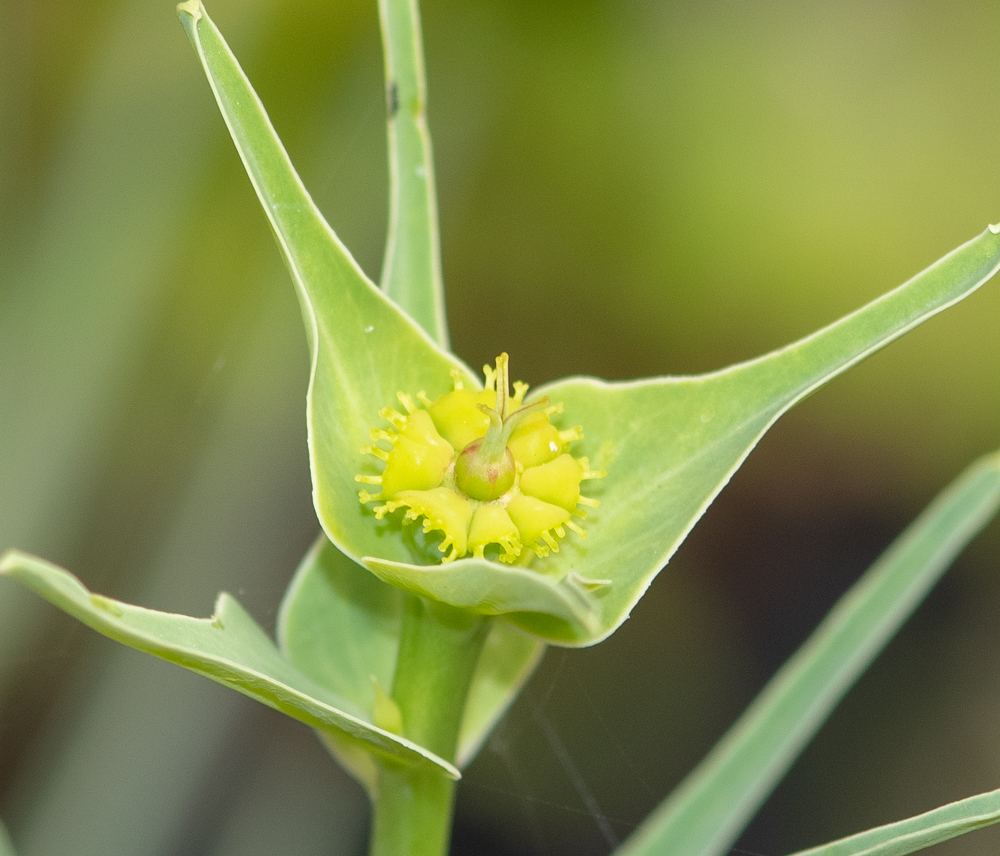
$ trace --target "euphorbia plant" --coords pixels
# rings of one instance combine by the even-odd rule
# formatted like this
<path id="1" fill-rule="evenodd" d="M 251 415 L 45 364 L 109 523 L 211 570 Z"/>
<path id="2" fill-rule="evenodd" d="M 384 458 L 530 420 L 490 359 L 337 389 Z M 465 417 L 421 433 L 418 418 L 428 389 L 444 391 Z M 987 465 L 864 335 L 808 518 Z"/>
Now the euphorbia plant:
<path id="1" fill-rule="evenodd" d="M 574 377 L 533 390 L 509 380 L 517 356 L 500 355 L 483 380 L 448 350 L 416 0 L 382 0 L 391 177 L 390 229 L 380 288 L 370 281 L 320 215 L 292 167 L 256 95 L 199 1 L 178 8 L 297 287 L 311 356 L 307 424 L 315 503 L 323 533 L 298 570 L 284 598 L 275 645 L 230 596 L 222 595 L 210 620 L 154 612 L 91 594 L 69 573 L 22 553 L 7 553 L 0 568 L 104 634 L 202 673 L 309 724 L 347 768 L 367 787 L 375 808 L 373 854 L 440 854 L 447 848 L 455 781 L 549 645 L 594 645 L 618 629 L 651 581 L 765 431 L 789 407 L 859 360 L 975 290 L 1000 267 L 1000 228 L 991 227 L 894 291 L 799 342 L 749 362 L 696 377 L 664 377 L 621 383 Z M 704 764 L 624 849 L 630 853 L 722 853 L 826 714 L 962 546 L 995 511 L 1000 493 L 1000 462 L 995 456 L 978 464 L 923 516 L 847 598 Z M 923 846 L 997 812 L 1000 797 L 989 795 L 972 804 L 828 851 L 848 853 L 897 844 L 903 834 Z M 483 323 L 512 324 L 501 295 L 491 297 Z"/>

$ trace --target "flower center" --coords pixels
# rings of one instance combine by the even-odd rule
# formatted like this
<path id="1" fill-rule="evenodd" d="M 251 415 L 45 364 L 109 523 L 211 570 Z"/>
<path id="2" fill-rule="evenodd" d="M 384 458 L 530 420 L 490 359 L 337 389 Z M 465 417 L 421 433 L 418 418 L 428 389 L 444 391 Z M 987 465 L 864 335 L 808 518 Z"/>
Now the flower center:
<path id="1" fill-rule="evenodd" d="M 551 405 L 547 397 L 523 406 L 527 385 L 516 381 L 511 396 L 507 354 L 500 354 L 494 367 L 484 366 L 485 389 L 465 389 L 460 373 L 454 371 L 455 390 L 432 401 L 421 391 L 414 397 L 402 391 L 397 396 L 406 413 L 387 406 L 378 412 L 395 430 L 371 429 L 372 443 L 361 451 L 385 463 L 381 472 L 357 474 L 356 481 L 381 488 L 378 493 L 359 491 L 361 503 L 379 502 L 373 509 L 376 520 L 404 508 L 403 522 L 421 520 L 424 533 L 438 531 L 444 534 L 437 547 L 445 562 L 468 555 L 511 563 L 527 564 L 532 553 L 540 558 L 557 551 L 567 529 L 583 539 L 585 532 L 571 517 L 583 518 L 598 502 L 580 494 L 581 480 L 603 477 L 603 470 L 591 470 L 587 458 L 569 455 L 569 445 L 583 438 L 580 426 L 560 431 L 549 418 L 562 412 L 562 405 Z"/>

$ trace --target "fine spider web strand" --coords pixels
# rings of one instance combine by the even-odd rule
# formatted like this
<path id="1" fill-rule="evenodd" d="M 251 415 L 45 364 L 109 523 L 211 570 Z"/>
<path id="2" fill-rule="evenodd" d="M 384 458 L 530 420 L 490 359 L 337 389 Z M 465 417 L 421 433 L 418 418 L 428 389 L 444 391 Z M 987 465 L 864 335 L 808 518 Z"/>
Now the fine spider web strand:
<path id="1" fill-rule="evenodd" d="M 495 786 L 471 781 L 464 781 L 462 786 L 468 789 L 481 791 L 502 796 L 513 797 L 535 805 L 558 810 L 590 818 L 592 814 L 586 809 L 568 805 Z M 608 816 L 609 821 L 621 826 L 626 827 L 631 831 L 638 829 L 638 824 Z M 767 854 L 759 854 L 748 851 L 733 850 L 732 853 L 745 853 L 749 856 L 767 856 Z"/>
<path id="2" fill-rule="evenodd" d="M 631 831 L 637 829 L 639 824 L 606 815 L 601 810 L 561 739 L 543 711 L 563 675 L 568 651 L 561 649 L 555 672 L 539 701 L 528 702 L 532 712 L 532 717 L 540 727 L 551 749 L 585 805 L 584 809 L 528 795 L 518 765 L 509 749 L 511 738 L 516 739 L 522 728 L 504 738 L 502 731 L 513 731 L 507 720 L 502 721 L 500 726 L 487 743 L 489 750 L 501 761 L 516 790 L 512 791 L 488 785 L 468 782 L 466 787 L 512 797 L 520 802 L 528 818 L 535 852 L 549 854 L 540 830 L 539 818 L 533 807 L 541 806 L 589 817 L 594 820 L 609 847 L 615 849 L 621 844 L 611 826 L 612 822 Z M 574 678 L 582 695 L 605 731 L 610 737 L 622 758 L 641 784 L 652 797 L 659 797 L 632 760 L 615 732 L 600 713 L 580 677 Z M 772 856 L 766 853 L 733 846 L 727 852 L 727 856 Z"/>
<path id="3" fill-rule="evenodd" d="M 545 856 L 549 854 L 535 808 L 536 804 L 546 805 L 543 801 L 528 795 L 517 765 L 510 750 L 508 741 L 500 734 L 505 728 L 502 722 L 500 727 L 490 737 L 487 744 L 488 748 L 502 763 L 514 789 L 513 791 L 483 786 L 476 786 L 482 789 L 493 791 L 515 797 L 522 809 L 526 818 L 531 840 L 532 849 L 537 853 Z"/>
<path id="4" fill-rule="evenodd" d="M 593 715 L 603 729 L 607 737 L 633 776 L 645 790 L 647 795 L 658 803 L 662 797 L 650 784 L 643 774 L 638 766 L 632 759 L 624 744 L 619 737 L 619 732 L 610 725 L 594 702 L 582 678 L 577 674 L 575 678 L 579 690 L 590 708 Z"/>
<path id="5" fill-rule="evenodd" d="M 584 797 L 585 809 L 531 796 L 527 784 L 531 774 L 525 775 L 510 748 L 524 730 L 524 723 L 515 726 L 510 718 L 505 718 L 488 740 L 486 746 L 489 752 L 501 762 L 510 780 L 513 790 L 467 781 L 465 787 L 513 797 L 520 806 L 528 829 L 531 849 L 540 856 L 549 856 L 550 851 L 536 807 L 542 806 L 593 818 L 599 817 L 598 824 L 604 834 L 608 819 L 600 811 L 585 785 L 584 790 L 591 800 Z M 538 700 L 528 701 L 528 692 L 522 697 L 533 712 L 535 721 L 541 724 L 543 733 L 551 746 L 554 730 L 541 713 L 541 709 L 550 699 L 562 674 L 566 661 L 566 650 L 561 650 L 554 666 L 555 672 Z M 582 785 L 582 778 L 570 759 L 561 741 L 555 736 L 561 752 L 553 748 L 555 756 L 565 769 L 568 760 L 570 768 L 567 773 L 579 793 L 578 781 Z M 631 829 L 637 828 L 633 824 L 615 819 L 614 822 Z"/>
<path id="6" fill-rule="evenodd" d="M 376 113 L 384 113 L 385 106 L 383 101 L 375 100 L 356 113 L 349 133 L 342 137 L 342 144 L 336 156 L 328 161 L 314 186 L 314 198 L 326 198 L 327 194 L 342 177 L 349 172 L 349 163 L 357 160 L 350 157 L 356 152 L 360 151 L 363 133 L 372 121 Z M 324 141 L 329 144 L 330 136 L 325 136 Z M 328 100 L 332 101 L 335 96 L 331 95 Z M 384 124 L 382 136 L 384 140 Z"/>
<path id="7" fill-rule="evenodd" d="M 584 804 L 588 813 L 597 825 L 607 844 L 613 849 L 619 847 L 620 841 L 611 826 L 607 817 L 601 810 L 596 800 L 573 761 L 567 749 L 543 711 L 563 673 L 567 659 L 567 651 L 563 648 L 555 673 L 544 695 L 537 703 L 530 703 L 533 718 L 540 727 L 553 753 L 566 773 L 571 783 Z"/>
<path id="8" fill-rule="evenodd" d="M 606 842 L 614 851 L 621 843 L 611 826 L 607 817 L 601 810 L 594 796 L 587 785 L 558 734 L 540 708 L 535 708 L 532 712 L 533 717 L 542 730 L 550 747 L 569 778 L 571 783 L 586 807 L 589 814 L 596 823 Z"/>
<path id="9" fill-rule="evenodd" d="M 555 728 L 545 714 L 544 709 L 554 693 L 564 671 L 568 651 L 560 650 L 554 674 L 537 700 L 527 701 L 534 720 L 584 806 L 580 808 L 528 795 L 519 766 L 510 750 L 511 739 L 518 738 L 508 721 L 504 721 L 488 740 L 487 748 L 503 765 L 514 787 L 514 791 L 469 781 L 466 787 L 513 797 L 520 803 L 528 822 L 533 849 L 540 854 L 549 854 L 536 808 L 541 805 L 592 818 L 608 847 L 615 850 L 621 842 L 611 823 L 631 831 L 639 827 L 637 823 L 610 817 L 603 812 Z M 609 734 L 622 758 L 648 793 L 656 796 L 648 782 L 639 772 L 620 741 L 596 708 L 591 697 L 584 689 L 583 694 L 585 700 L 595 713 L 604 731 Z M 744 856 L 764 856 L 747 852 Z M 578 677 L 577 683 L 584 688 Z"/>
<path id="10" fill-rule="evenodd" d="M 533 707 L 532 715 L 541 728 L 553 752 L 566 772 L 579 796 L 586 806 L 586 810 L 535 798 L 523 797 L 532 802 L 591 817 L 597 824 L 608 845 L 615 850 L 621 843 L 609 822 L 613 822 L 632 831 L 638 828 L 638 824 L 610 817 L 602 812 L 560 737 L 541 709 L 552 695 L 555 685 L 562 674 L 566 655 L 564 650 L 556 675 L 552 680 L 541 703 Z M 575 677 L 578 686 L 597 719 L 608 734 L 622 758 L 641 784 L 651 796 L 657 796 L 648 782 L 641 774 L 615 732 L 601 715 L 580 677 Z M 727 856 L 770 856 L 763 853 L 738 847 L 732 847 L 727 852 Z"/>

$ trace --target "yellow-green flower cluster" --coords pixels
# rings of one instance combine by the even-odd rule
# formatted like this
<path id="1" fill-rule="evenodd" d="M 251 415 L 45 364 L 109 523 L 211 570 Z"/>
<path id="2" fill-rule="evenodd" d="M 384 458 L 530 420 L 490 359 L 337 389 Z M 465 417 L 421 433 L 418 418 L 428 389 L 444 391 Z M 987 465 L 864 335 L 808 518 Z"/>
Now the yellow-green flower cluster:
<path id="1" fill-rule="evenodd" d="M 605 475 L 590 469 L 587 458 L 574 458 L 568 451 L 571 443 L 582 438 L 581 427 L 559 430 L 549 419 L 563 410 L 561 404 L 551 405 L 547 398 L 524 405 L 528 385 L 517 381 L 510 395 L 506 354 L 499 355 L 495 368 L 484 366 L 485 390 L 465 389 L 458 373 L 453 372 L 454 390 L 432 401 L 422 391 L 414 398 L 403 391 L 397 394 L 405 413 L 388 406 L 378 413 L 394 430 L 371 429 L 372 443 L 361 451 L 386 463 L 381 473 L 356 475 L 356 481 L 381 487 L 380 493 L 359 492 L 361 503 L 382 502 L 373 509 L 377 519 L 405 507 L 404 521 L 423 519 L 423 532 L 443 532 L 438 548 L 445 563 L 470 554 L 511 563 L 528 561 L 531 553 L 543 557 L 559 549 L 558 541 L 568 528 L 583 538 L 586 532 L 571 516 L 586 517 L 584 506 L 597 507 L 597 501 L 580 495 L 581 481 Z"/>

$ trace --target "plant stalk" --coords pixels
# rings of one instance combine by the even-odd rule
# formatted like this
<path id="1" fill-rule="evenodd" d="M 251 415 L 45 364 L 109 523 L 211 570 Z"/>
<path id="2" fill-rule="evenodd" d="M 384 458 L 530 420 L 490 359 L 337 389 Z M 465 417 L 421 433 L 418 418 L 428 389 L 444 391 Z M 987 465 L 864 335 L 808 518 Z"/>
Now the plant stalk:
<path id="1" fill-rule="evenodd" d="M 379 12 L 383 41 L 388 119 L 387 129 L 390 180 L 389 221 L 381 284 L 385 293 L 405 311 L 442 347 L 448 347 L 448 329 L 444 304 L 437 205 L 431 140 L 426 117 L 426 82 L 418 0 L 379 0 Z"/>
<path id="2" fill-rule="evenodd" d="M 404 736 L 451 762 L 455 760 L 461 724 L 469 689 L 490 625 L 489 619 L 411 595 L 406 604 L 392 695 L 401 712 Z M 449 850 L 455 782 L 434 770 L 416 770 L 387 763 L 380 767 L 369 856 L 444 856 Z"/>

